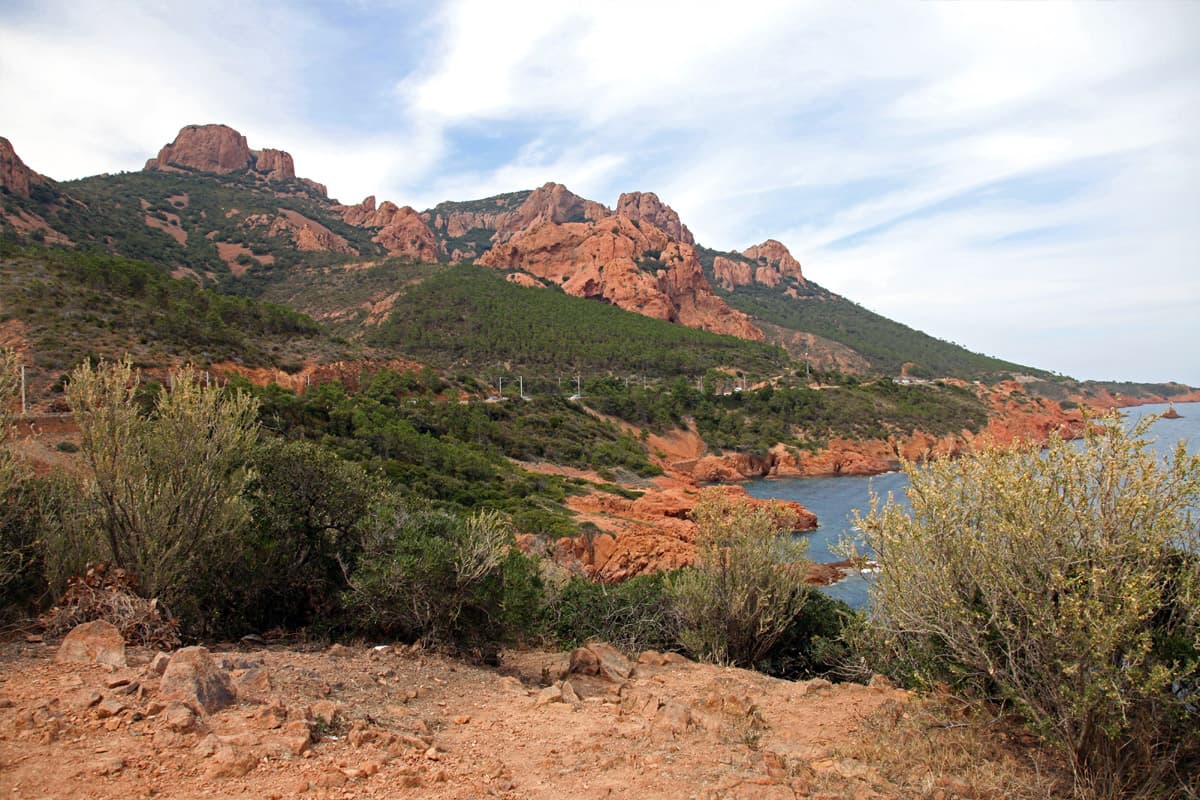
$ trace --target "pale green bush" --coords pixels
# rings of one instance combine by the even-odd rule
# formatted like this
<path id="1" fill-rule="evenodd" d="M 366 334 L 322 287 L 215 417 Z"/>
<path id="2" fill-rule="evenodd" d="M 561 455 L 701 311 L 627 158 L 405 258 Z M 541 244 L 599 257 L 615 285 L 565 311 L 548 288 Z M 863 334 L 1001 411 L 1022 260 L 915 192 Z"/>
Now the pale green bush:
<path id="1" fill-rule="evenodd" d="M 792 535 L 797 523 L 794 513 L 779 504 L 753 504 L 720 490 L 705 490 L 690 515 L 698 526 L 696 564 L 671 576 L 667 587 L 680 621 L 679 642 L 696 656 L 720 663 L 751 667 L 766 657 L 805 604 L 810 589 L 806 582 L 805 543 Z"/>
<path id="2" fill-rule="evenodd" d="M 98 534 L 108 558 L 133 574 L 146 596 L 169 598 L 184 593 L 196 554 L 220 548 L 222 539 L 236 540 L 246 516 L 241 494 L 247 480 L 246 461 L 257 434 L 257 402 L 241 392 L 226 394 L 216 386 L 205 386 L 193 368 L 183 367 L 172 376 L 170 389 L 163 388 L 155 395 L 149 415 L 141 412 L 137 399 L 140 377 L 127 360 L 93 367 L 85 364 L 72 372 L 65 391 L 81 433 L 81 447 L 90 473 L 83 483 L 80 499 L 87 512 L 68 517 L 82 526 L 72 534 L 84 538 Z"/>
<path id="3" fill-rule="evenodd" d="M 1200 460 L 1180 446 L 1169 460 L 1157 457 L 1146 440 L 1148 421 L 1127 432 L 1116 415 L 1091 421 L 1082 446 L 1054 438 L 1044 452 L 1031 445 L 1008 450 L 981 449 L 957 461 L 943 460 L 924 466 L 906 464 L 911 509 L 877 499 L 859 525 L 882 566 L 871 592 L 870 637 L 878 656 L 912 679 L 947 682 L 958 692 L 995 701 L 1018 712 L 1032 728 L 1068 755 L 1082 793 L 1112 797 L 1195 793 L 1200 740 L 1198 665 L 1200 661 L 1200 539 L 1192 513 L 1200 504 Z"/>
<path id="4" fill-rule="evenodd" d="M 19 387 L 19 361 L 14 351 L 0 348 L 0 610 L 19 599 L 20 589 L 36 560 L 36 544 L 26 522 L 25 494 L 29 475 L 25 466 L 10 450 L 8 441 L 12 434 L 13 412 Z"/>

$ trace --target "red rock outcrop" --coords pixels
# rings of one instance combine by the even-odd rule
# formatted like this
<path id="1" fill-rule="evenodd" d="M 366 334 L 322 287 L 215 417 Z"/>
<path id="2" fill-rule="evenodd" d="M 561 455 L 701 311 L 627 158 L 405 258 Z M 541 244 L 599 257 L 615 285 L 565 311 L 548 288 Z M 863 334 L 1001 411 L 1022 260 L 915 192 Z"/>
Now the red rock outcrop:
<path id="1" fill-rule="evenodd" d="M 318 222 L 290 209 L 282 209 L 279 217 L 266 214 L 252 214 L 243 219 L 242 226 L 247 228 L 266 227 L 268 236 L 275 238 L 288 238 L 297 250 L 308 252 L 317 251 L 335 252 L 348 255 L 357 255 L 357 251 L 342 237 L 334 233 Z"/>
<path id="2" fill-rule="evenodd" d="M 601 204 L 575 195 L 564 185 L 550 182 L 533 191 L 525 201 L 513 212 L 497 219 L 497 241 L 504 241 L 519 233 L 543 223 L 561 224 L 575 222 L 596 221 L 608 216 L 611 212 Z"/>
<path id="3" fill-rule="evenodd" d="M 790 253 L 786 246 L 774 239 L 768 239 L 762 243 L 746 249 L 741 254 L 760 265 L 755 272 L 755 281 L 770 286 L 776 286 L 784 278 L 790 277 L 803 283 L 804 279 L 799 262 Z"/>
<path id="4" fill-rule="evenodd" d="M 439 260 L 440 249 L 437 241 L 433 234 L 417 212 L 408 206 L 398 208 L 389 202 L 385 202 L 378 212 L 389 212 L 388 220 L 372 240 L 384 246 L 389 255 L 407 257 L 418 261 L 435 262 Z"/>
<path id="5" fill-rule="evenodd" d="M 185 125 L 173 141 L 160 150 L 157 157 L 148 160 L 143 169 L 153 171 L 170 171 L 193 170 L 218 174 L 247 173 L 260 176 L 270 182 L 297 180 L 323 197 L 327 197 L 327 189 L 324 185 L 308 179 L 296 177 L 293 157 L 286 151 L 274 149 L 251 150 L 244 135 L 226 125 L 217 124 Z"/>
<path id="6" fill-rule="evenodd" d="M 298 178 L 297 181 L 302 184 L 310 188 L 322 198 L 328 198 L 328 190 L 325 184 L 306 178 Z"/>
<path id="7" fill-rule="evenodd" d="M 212 173 L 225 174 L 247 170 L 251 164 L 251 153 L 245 136 L 225 125 L 208 124 L 204 125 L 189 125 L 182 128 L 173 142 L 163 147 L 156 158 L 150 159 L 144 168 L 148 170 L 167 170 L 173 167 L 187 168 Z"/>
<path id="8" fill-rule="evenodd" d="M 359 227 L 369 227 L 368 220 L 372 218 L 376 209 L 376 199 L 374 195 L 370 195 L 358 204 L 349 206 L 342 207 L 341 212 L 343 220 L 348 224 Z"/>
<path id="9" fill-rule="evenodd" d="M 389 255 L 407 257 L 418 261 L 435 262 L 439 260 L 440 248 L 436 238 L 420 214 L 408 206 L 400 207 L 388 200 L 376 208 L 375 196 L 369 196 L 358 204 L 342 208 L 342 217 L 347 223 L 360 227 L 380 229 L 372 240 L 384 246 Z"/>
<path id="10" fill-rule="evenodd" d="M 749 263 L 728 258 L 724 256 L 716 256 L 714 260 L 713 271 L 717 283 L 727 290 L 732 290 L 737 287 L 753 284 L 755 269 Z"/>
<path id="11" fill-rule="evenodd" d="M 678 214 L 669 206 L 661 202 L 657 195 L 651 192 L 622 193 L 618 201 L 616 213 L 624 215 L 635 221 L 645 221 L 664 231 L 674 240 L 691 245 L 695 245 L 695 240 L 689 229 L 682 223 Z"/>
<path id="12" fill-rule="evenodd" d="M 640 575 L 682 567 L 694 563 L 696 526 L 688 517 L 699 498 L 696 487 L 675 486 L 671 488 L 649 491 L 635 501 L 606 494 L 594 494 L 570 499 L 567 504 L 585 520 L 593 522 L 605 532 L 596 535 L 560 539 L 555 542 L 551 555 L 560 565 L 602 581 L 612 583 Z M 796 514 L 798 531 L 816 529 L 817 517 L 797 502 L 774 501 Z M 725 486 L 718 490 L 735 495 L 753 505 L 765 505 L 772 502 L 749 497 L 741 486 Z M 526 549 L 532 548 L 533 542 L 527 537 L 521 540 Z"/>
<path id="13" fill-rule="evenodd" d="M 265 149 L 254 152 L 257 157 L 254 170 L 265 175 L 268 180 L 288 180 L 296 178 L 293 157 L 285 151 L 273 149 Z"/>
<path id="14" fill-rule="evenodd" d="M 16 153 L 10 141 L 4 137 L 0 137 L 0 188 L 5 190 L 14 195 L 22 197 L 29 197 L 32 185 L 45 183 L 47 179 L 25 165 L 21 159 Z"/>
<path id="15" fill-rule="evenodd" d="M 491 233 L 486 246 L 446 249 L 443 245 L 443 255 L 453 263 L 476 258 L 489 249 L 492 243 L 505 242 L 517 234 L 544 222 L 558 223 L 592 221 L 609 216 L 612 212 L 601 204 L 578 196 L 561 184 L 549 183 L 528 193 L 516 193 L 489 198 L 495 207 L 490 209 L 483 200 L 468 204 L 443 204 L 421 216 L 431 228 L 446 238 L 459 238 L 472 231 L 486 231 Z"/>
<path id="16" fill-rule="evenodd" d="M 688 326 L 760 341 L 763 337 L 744 314 L 731 308 L 712 292 L 692 245 L 671 241 L 666 233 L 654 226 L 638 226 L 630 218 L 619 214 L 588 222 L 555 222 L 564 213 L 562 204 L 555 204 L 534 219 L 540 220 L 487 252 L 477 260 L 480 265 L 523 270 L 576 296 L 603 300 L 630 311 Z M 556 187 L 549 198 L 563 197 Z"/>
<path id="17" fill-rule="evenodd" d="M 779 443 L 771 448 L 765 458 L 735 453 L 702 457 L 691 463 L 677 463 L 672 465 L 697 481 L 732 482 L 764 477 L 785 478 L 831 476 L 868 476 L 898 469 L 902 459 L 913 462 L 960 455 L 981 444 L 1007 447 L 1019 442 L 1045 443 L 1052 434 L 1072 439 L 1080 434 L 1083 416 L 1077 409 L 1064 410 L 1059 403 L 1027 394 L 1019 383 L 1010 380 L 993 387 L 973 387 L 989 407 L 989 423 L 976 435 L 968 430 L 937 436 L 918 430 L 907 436 L 859 440 L 834 438 L 823 448 L 815 452 L 796 452 Z M 960 386 L 974 385 L 959 381 Z"/>

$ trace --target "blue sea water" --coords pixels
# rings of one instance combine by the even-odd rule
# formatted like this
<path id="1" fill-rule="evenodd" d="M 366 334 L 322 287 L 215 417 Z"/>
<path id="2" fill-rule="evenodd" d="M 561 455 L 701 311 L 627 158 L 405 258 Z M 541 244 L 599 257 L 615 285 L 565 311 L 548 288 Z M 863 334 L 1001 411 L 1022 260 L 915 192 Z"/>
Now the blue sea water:
<path id="1" fill-rule="evenodd" d="M 748 493 L 757 498 L 772 498 L 799 502 L 818 516 L 819 529 L 802 535 L 808 540 L 808 556 L 816 562 L 829 562 L 841 560 L 831 550 L 842 538 L 854 535 L 853 516 L 855 509 L 865 513 L 869 510 L 871 493 L 886 498 L 889 493 L 902 502 L 907 502 L 904 494 L 909 482 L 902 473 L 890 473 L 869 478 L 848 476 L 819 478 L 758 480 L 746 485 Z M 1190 453 L 1200 453 L 1200 403 L 1181 403 L 1174 406 L 1182 418 L 1173 420 L 1159 419 L 1151 428 L 1154 448 L 1164 456 L 1170 455 L 1179 440 L 1185 440 Z M 868 601 L 868 578 L 853 574 L 843 580 L 821 590 L 857 608 L 863 608 Z M 1167 405 L 1146 405 L 1121 410 L 1130 425 L 1150 414 L 1160 414 L 1168 409 Z"/>

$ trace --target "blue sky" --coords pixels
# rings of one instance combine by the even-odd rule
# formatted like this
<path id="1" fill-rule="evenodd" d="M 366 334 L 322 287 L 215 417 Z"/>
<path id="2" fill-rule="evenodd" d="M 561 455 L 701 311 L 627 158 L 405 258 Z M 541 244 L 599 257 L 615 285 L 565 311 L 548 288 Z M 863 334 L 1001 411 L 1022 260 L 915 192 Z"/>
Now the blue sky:
<path id="1" fill-rule="evenodd" d="M 0 0 L 0 129 L 31 167 L 59 179 L 138 168 L 186 123 L 224 122 L 246 134 L 252 146 L 289 149 L 301 175 L 323 182 L 345 203 L 370 194 L 420 208 L 558 181 L 611 206 L 622 191 L 655 191 L 678 211 L 702 244 L 737 250 L 772 236 L 787 243 L 811 279 L 885 315 L 979 351 L 1083 378 L 1200 381 L 1200 2 L 1031 3 L 657 2 L 325 2 L 83 2 Z"/>

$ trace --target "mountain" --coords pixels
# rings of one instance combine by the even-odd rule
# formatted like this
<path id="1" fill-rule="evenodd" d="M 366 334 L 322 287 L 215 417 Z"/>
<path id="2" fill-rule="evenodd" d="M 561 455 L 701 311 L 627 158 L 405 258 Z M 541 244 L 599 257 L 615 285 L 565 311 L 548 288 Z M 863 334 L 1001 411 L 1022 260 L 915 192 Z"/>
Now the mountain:
<path id="1" fill-rule="evenodd" d="M 424 280 L 462 262 L 487 267 L 517 286 L 572 295 L 682 326 L 782 347 L 805 369 L 889 375 L 919 380 L 943 377 L 990 381 L 1011 377 L 1054 382 L 1056 377 L 1045 371 L 977 354 L 880 316 L 810 281 L 785 245 L 773 239 L 728 253 L 703 247 L 673 209 L 652 192 L 622 193 L 614 207 L 578 196 L 560 183 L 471 201 L 448 201 L 423 211 L 370 197 L 349 206 L 330 198 L 323 183 L 297 176 L 294 157 L 279 148 L 252 149 L 244 136 L 225 125 L 187 125 L 138 171 L 57 183 L 26 167 L 7 140 L 0 139 L 0 233 L 13 241 L 30 240 L 71 247 L 99 249 L 161 265 L 176 278 L 185 277 L 223 292 L 280 301 L 335 327 L 341 335 L 360 340 L 396 339 L 379 332 L 394 316 L 427 317 L 432 309 L 411 310 L 404 299 Z M 428 265 L 396 284 L 388 259 Z M 454 273 L 478 291 L 480 279 Z M 403 318 L 389 330 L 409 330 Z"/>

